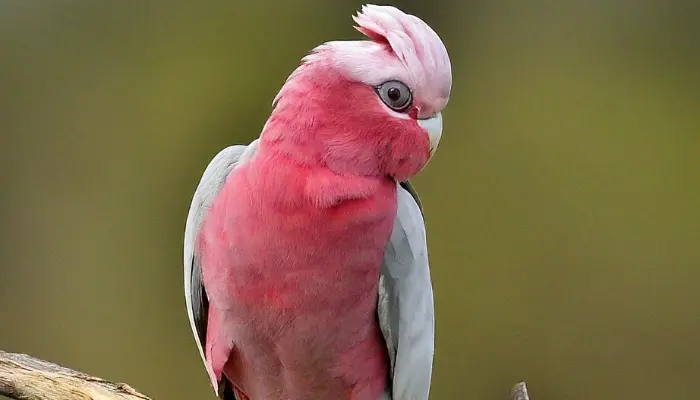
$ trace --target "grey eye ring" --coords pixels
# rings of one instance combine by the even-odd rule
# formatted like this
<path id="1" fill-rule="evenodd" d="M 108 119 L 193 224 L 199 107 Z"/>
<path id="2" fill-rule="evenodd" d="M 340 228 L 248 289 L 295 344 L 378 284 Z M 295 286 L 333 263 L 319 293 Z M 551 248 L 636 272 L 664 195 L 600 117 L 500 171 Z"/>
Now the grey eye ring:
<path id="1" fill-rule="evenodd" d="M 399 112 L 406 112 L 411 107 L 413 100 L 412 93 L 408 86 L 402 82 L 395 80 L 391 80 L 381 84 L 381 85 L 375 87 L 376 92 L 384 104 L 393 110 Z"/>

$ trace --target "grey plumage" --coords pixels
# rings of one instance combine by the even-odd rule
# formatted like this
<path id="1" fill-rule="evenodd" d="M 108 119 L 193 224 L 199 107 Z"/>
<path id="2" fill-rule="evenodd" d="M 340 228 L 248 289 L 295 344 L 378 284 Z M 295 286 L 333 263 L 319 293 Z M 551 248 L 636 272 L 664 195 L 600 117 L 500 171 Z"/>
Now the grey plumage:
<path id="1" fill-rule="evenodd" d="M 202 273 L 199 255 L 195 250 L 195 243 L 198 232 L 216 196 L 225 182 L 229 174 L 239 163 L 244 156 L 254 152 L 257 141 L 248 146 L 238 145 L 228 147 L 221 151 L 214 157 L 205 170 L 193 197 L 186 224 L 184 243 L 184 283 L 186 303 L 189 319 L 202 360 L 206 364 L 204 349 L 206 338 L 208 302 L 202 281 Z M 222 379 L 222 384 L 219 388 L 219 396 L 224 400 L 236 400 L 226 379 Z"/>
<path id="2" fill-rule="evenodd" d="M 431 381 L 434 346 L 434 315 L 433 294 L 428 259 L 425 229 L 420 202 L 415 191 L 408 182 L 402 182 L 397 194 L 398 198 L 397 216 L 381 269 L 379 292 L 378 313 L 381 329 L 386 341 L 390 359 L 392 391 L 392 400 L 427 400 Z"/>

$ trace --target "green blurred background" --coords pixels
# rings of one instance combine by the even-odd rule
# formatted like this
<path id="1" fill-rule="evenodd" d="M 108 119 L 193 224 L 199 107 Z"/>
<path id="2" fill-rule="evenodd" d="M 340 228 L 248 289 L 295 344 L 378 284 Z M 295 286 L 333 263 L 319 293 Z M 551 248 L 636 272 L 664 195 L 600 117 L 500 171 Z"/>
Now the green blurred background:
<path id="1" fill-rule="evenodd" d="M 528 380 L 534 400 L 591 399 L 696 399 L 700 357 L 700 1 L 395 1 L 398 6 L 425 19 L 442 37 L 452 57 L 454 82 L 451 102 L 446 110 L 443 143 L 429 166 L 415 181 L 426 207 L 437 314 L 437 340 L 432 399 L 504 399 L 515 381 Z M 214 399 L 188 326 L 182 291 L 182 236 L 189 202 L 205 166 L 221 147 L 255 139 L 269 114 L 272 98 L 306 51 L 326 40 L 359 38 L 349 17 L 363 3 L 352 1 L 96 1 L 0 0 L 0 349 L 24 352 L 110 379 L 125 381 L 157 399 Z"/>

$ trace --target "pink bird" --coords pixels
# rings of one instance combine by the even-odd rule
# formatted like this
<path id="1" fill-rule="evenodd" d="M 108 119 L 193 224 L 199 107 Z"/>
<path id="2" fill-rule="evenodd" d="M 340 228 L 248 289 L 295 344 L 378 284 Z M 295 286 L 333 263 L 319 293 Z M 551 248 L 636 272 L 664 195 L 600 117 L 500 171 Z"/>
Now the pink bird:
<path id="1" fill-rule="evenodd" d="M 235 145 L 222 150 L 209 164 L 194 195 L 186 224 L 184 262 L 186 303 L 195 339 L 216 394 L 223 400 L 428 400 L 434 351 L 434 310 L 424 222 L 419 199 L 408 181 L 426 166 L 437 146 L 442 132 L 442 113 L 451 92 L 451 65 L 446 49 L 438 36 L 423 20 L 392 7 L 367 5 L 352 19 L 370 40 L 326 42 L 313 50 L 291 74 L 274 100 L 273 110 L 259 138 L 248 145 Z"/>

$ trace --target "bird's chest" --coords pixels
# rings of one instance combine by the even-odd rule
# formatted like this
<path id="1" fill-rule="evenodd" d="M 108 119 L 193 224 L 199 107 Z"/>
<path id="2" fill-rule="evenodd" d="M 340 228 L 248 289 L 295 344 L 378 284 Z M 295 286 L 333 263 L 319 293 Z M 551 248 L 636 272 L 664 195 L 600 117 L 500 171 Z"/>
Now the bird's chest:
<path id="1" fill-rule="evenodd" d="M 375 296 L 380 267 L 396 216 L 396 198 L 394 190 L 387 190 L 364 199 L 348 201 L 332 207 L 316 207 L 300 202 L 282 202 L 243 180 L 237 183 L 235 191 L 227 192 L 215 200 L 201 231 L 199 244 L 202 257 L 203 277 L 210 297 L 230 302 L 264 304 L 273 308 L 310 310 L 349 307 L 347 303 L 359 301 L 358 297 Z"/>
<path id="2" fill-rule="evenodd" d="M 350 202 L 331 208 L 280 207 L 278 203 L 265 201 L 261 194 L 239 183 L 236 192 L 227 194 L 214 202 L 200 237 L 203 277 L 211 305 L 223 314 L 237 355 L 227 367 L 229 373 L 236 376 L 246 392 L 264 394 L 261 398 L 305 398 L 309 394 L 327 393 L 324 398 L 373 399 L 384 390 L 387 368 L 387 356 L 377 322 L 376 309 L 380 268 L 393 225 L 396 211 L 393 193 L 376 198 Z M 267 377 L 264 382 L 258 381 L 260 376 Z"/>

